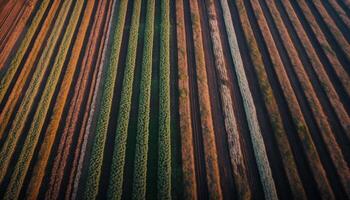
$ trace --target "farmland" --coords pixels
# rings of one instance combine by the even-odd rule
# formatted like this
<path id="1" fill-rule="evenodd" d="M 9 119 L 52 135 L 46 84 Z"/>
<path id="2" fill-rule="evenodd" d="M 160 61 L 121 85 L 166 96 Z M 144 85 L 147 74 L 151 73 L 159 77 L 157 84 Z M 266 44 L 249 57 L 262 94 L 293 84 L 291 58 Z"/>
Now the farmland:
<path id="1" fill-rule="evenodd" d="M 108 0 L 0 0 L 0 199 L 256 199 L 350 199 L 350 0 L 342 0 Z"/>

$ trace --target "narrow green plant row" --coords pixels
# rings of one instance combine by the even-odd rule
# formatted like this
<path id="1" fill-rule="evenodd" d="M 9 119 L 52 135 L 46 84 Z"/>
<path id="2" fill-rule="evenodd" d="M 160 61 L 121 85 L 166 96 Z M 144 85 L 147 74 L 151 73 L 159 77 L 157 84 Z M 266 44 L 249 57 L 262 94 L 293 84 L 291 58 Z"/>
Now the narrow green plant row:
<path id="1" fill-rule="evenodd" d="M 51 71 L 47 81 L 37 109 L 33 118 L 31 126 L 28 132 L 19 157 L 11 177 L 9 185 L 4 197 L 6 199 L 17 199 L 19 195 L 22 185 L 36 146 L 38 142 L 40 132 L 45 120 L 47 112 L 49 108 L 50 103 L 62 70 L 64 62 L 68 52 L 76 27 L 77 29 L 78 20 L 85 0 L 78 0 L 75 6 L 67 28 L 67 30 L 71 31 L 66 31 L 62 42 L 59 49 L 57 57 L 56 57 Z M 10 132 L 14 133 L 22 130 L 15 129 Z M 89 12 L 85 12 L 85 19 L 91 16 L 86 16 Z M 28 99 L 23 99 L 23 102 L 30 100 Z M 20 123 L 24 122 L 21 119 L 19 122 Z M 90 14 L 92 12 L 91 8 Z"/>
<path id="2" fill-rule="evenodd" d="M 135 166 L 133 180 L 133 188 L 132 199 L 145 199 L 146 197 L 147 164 L 148 152 L 148 145 L 150 113 L 151 86 L 152 78 L 152 60 L 153 50 L 154 28 L 155 2 L 155 0 L 147 0 L 147 8 L 145 29 L 144 38 L 143 54 L 140 90 L 138 113 L 137 130 L 134 166 Z"/>
<path id="3" fill-rule="evenodd" d="M 32 104 L 39 89 L 42 80 L 46 70 L 49 65 L 52 55 L 63 26 L 65 20 L 57 20 L 50 36 L 47 42 L 46 48 L 44 49 L 31 80 L 28 88 L 24 96 L 16 115 L 11 127 L 9 135 L 7 139 L 4 143 L 2 148 L 0 152 L 0 182 L 2 182 L 7 170 L 10 161 L 15 149 L 16 144 L 21 134 L 25 124 L 24 122 L 29 113 L 31 109 Z M 68 9 L 61 9 L 58 18 L 65 19 L 68 13 Z M 63 6 L 67 8 L 71 6 L 72 1 L 70 0 L 65 2 Z M 1 122 L 3 119 L 3 113 L 1 113 L 0 120 Z"/>
<path id="4" fill-rule="evenodd" d="M 26 33 L 22 41 L 20 46 L 17 51 L 14 57 L 11 61 L 10 66 L 6 71 L 3 77 L 1 77 L 0 88 L 0 102 L 2 102 L 4 97 L 13 78 L 15 74 L 18 69 L 21 62 L 34 35 L 45 12 L 48 6 L 50 1 L 48 0 L 44 0 L 41 4 Z M 5 63 L 5 60 L 1 60 L 0 63 L 0 68 L 2 68 Z"/>
<path id="5" fill-rule="evenodd" d="M 74 185 L 71 194 L 71 199 L 76 199 L 78 192 L 78 188 L 82 185 L 81 178 L 84 163 L 87 158 L 87 152 L 89 152 L 88 142 L 91 134 L 92 135 L 94 131 L 95 126 L 94 125 L 98 115 L 97 111 L 99 107 L 99 101 L 101 97 L 102 82 L 103 66 L 105 66 L 106 60 L 107 60 L 106 56 L 109 49 L 108 46 L 110 39 L 110 34 L 113 20 L 112 19 L 112 15 L 116 9 L 116 1 L 114 0 L 107 5 L 108 9 L 106 19 L 106 26 L 104 30 L 104 33 L 101 40 L 100 47 L 101 48 L 99 54 L 100 59 L 97 62 L 98 71 L 94 88 L 92 92 L 93 92 L 92 102 L 90 107 L 88 121 L 85 129 L 85 133 L 80 153 L 78 162 L 77 171 L 74 177 Z M 69 190 L 68 188 L 67 192 L 68 194 Z"/>
<path id="6" fill-rule="evenodd" d="M 126 154 L 125 156 L 127 141 L 129 120 L 130 116 L 132 92 L 133 88 L 134 74 L 136 62 L 137 47 L 138 41 L 140 17 L 141 13 L 141 4 L 142 0 L 135 0 L 133 5 L 133 9 L 127 53 L 126 62 L 122 87 L 117 123 L 116 135 L 114 143 L 114 148 L 113 152 L 109 184 L 108 189 L 108 199 L 121 199 L 122 195 L 125 160 Z"/>
<path id="7" fill-rule="evenodd" d="M 159 143 L 158 178 L 158 199 L 171 199 L 171 146 L 170 123 L 171 113 L 170 106 L 170 11 L 169 0 L 161 0 L 161 19 L 160 42 L 160 61 L 159 70 L 160 74 L 159 85 Z"/>
<path id="8" fill-rule="evenodd" d="M 126 13 L 128 4 L 128 0 L 124 0 L 119 2 L 119 8 L 113 13 L 112 18 L 116 18 L 116 25 L 111 27 L 112 32 L 111 34 L 112 40 L 111 53 L 105 56 L 110 56 L 107 62 L 106 67 L 104 74 L 102 78 L 104 80 L 102 89 L 102 93 L 101 104 L 97 121 L 95 136 L 93 141 L 92 148 L 91 157 L 89 163 L 87 178 L 83 199 L 96 199 L 98 193 L 100 177 L 102 168 L 104 148 L 106 140 L 106 134 L 107 136 L 109 117 L 111 112 L 113 93 L 115 85 L 116 78 L 118 67 L 119 56 L 124 28 L 125 24 Z M 114 25 L 113 21 L 111 25 Z"/>

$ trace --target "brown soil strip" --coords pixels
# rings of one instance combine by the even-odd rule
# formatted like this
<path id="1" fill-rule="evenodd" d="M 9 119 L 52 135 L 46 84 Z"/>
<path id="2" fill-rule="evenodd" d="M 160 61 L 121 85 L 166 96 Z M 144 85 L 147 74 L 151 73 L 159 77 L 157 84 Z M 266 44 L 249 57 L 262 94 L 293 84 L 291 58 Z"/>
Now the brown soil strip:
<path id="1" fill-rule="evenodd" d="M 177 199 L 184 199 L 184 183 L 182 166 L 183 166 L 181 153 L 182 150 L 180 126 L 179 101 L 180 97 L 179 92 L 179 70 L 178 57 L 177 40 L 178 42 L 177 33 L 177 26 L 176 9 L 176 5 L 178 1 L 170 1 L 170 29 L 171 33 L 170 38 L 170 70 L 171 68 L 170 77 L 170 92 L 171 98 L 170 102 L 171 106 L 171 188 L 171 192 L 172 198 Z"/>
<path id="2" fill-rule="evenodd" d="M 0 26 L 1 28 L 3 24 L 6 20 L 9 15 L 10 15 L 13 8 L 16 2 L 16 0 L 11 1 L 9 0 L 4 0 L 0 2 Z"/>
<path id="3" fill-rule="evenodd" d="M 281 15 L 295 46 L 301 60 L 304 66 L 304 68 L 314 88 L 316 88 L 316 93 L 329 120 L 331 122 L 332 128 L 338 142 L 345 153 L 350 151 L 349 149 L 350 143 L 347 144 L 348 140 L 345 133 L 350 132 L 348 125 L 350 124 L 350 120 L 343 105 L 338 96 L 332 84 L 325 71 L 321 66 L 322 66 L 321 62 L 318 58 L 314 49 L 307 37 L 305 32 L 302 27 L 299 23 L 293 25 L 287 19 L 287 15 Z M 275 4 L 271 4 L 275 6 Z"/>
<path id="4" fill-rule="evenodd" d="M 300 90 L 308 90 L 305 94 L 306 99 L 311 107 L 306 108 L 311 110 L 314 119 L 318 127 L 318 131 L 313 132 L 313 139 L 320 140 L 316 146 L 318 150 L 323 149 L 327 147 L 334 163 L 337 168 L 341 172 L 346 171 L 346 165 L 343 157 L 338 146 L 335 141 L 334 137 L 331 133 L 330 127 L 325 115 L 321 107 L 320 102 L 317 97 L 307 76 L 305 71 L 301 68 L 302 64 L 300 59 L 297 54 L 296 50 L 292 45 L 291 47 L 292 42 L 290 37 L 287 33 L 285 26 L 282 24 L 278 24 L 278 29 L 275 23 L 279 21 L 271 21 L 271 16 L 266 19 L 268 19 L 269 24 L 276 33 L 276 37 L 274 38 L 281 41 L 284 47 L 281 48 L 287 52 L 284 52 L 288 54 L 287 61 L 291 63 L 291 68 L 288 68 L 290 77 L 291 75 L 298 79 L 300 86 Z M 322 153 L 321 160 L 327 158 Z M 327 143 L 326 147 L 322 146 L 322 142 Z M 323 139 L 323 142 L 319 136 L 320 132 Z M 334 173 L 334 170 L 326 171 Z M 334 148 L 330 149 L 331 145 Z M 331 176 L 336 179 L 336 176 Z M 347 176 L 345 172 L 345 177 Z"/>
<path id="5" fill-rule="evenodd" d="M 0 39 L 1 43 L 0 44 L 2 44 L 2 42 L 6 36 L 13 25 L 15 25 L 17 20 L 16 20 L 22 8 L 25 4 L 24 1 L 21 1 L 16 0 L 12 1 L 12 6 L 11 4 L 7 6 L 11 6 L 10 10 L 7 14 L 3 13 L 5 14 L 4 18 L 0 18 L 3 20 L 0 25 Z"/>
<path id="6" fill-rule="evenodd" d="M 271 32 L 264 17 L 259 17 L 261 18 L 256 19 L 263 33 L 262 35 L 264 38 L 266 46 L 268 51 L 271 56 L 271 60 L 278 79 L 281 85 L 284 96 L 286 96 L 287 104 L 292 115 L 292 119 L 297 131 L 298 135 L 301 139 L 303 147 L 307 156 L 309 163 L 318 180 L 318 186 L 323 194 L 328 195 L 332 193 L 329 187 L 327 179 L 325 179 L 325 173 L 322 167 L 311 137 L 308 128 L 305 124 L 312 125 L 311 128 L 315 127 L 313 122 L 312 124 L 309 119 L 306 124 L 304 117 L 302 113 L 307 107 L 305 104 L 301 104 L 296 100 L 301 98 L 300 90 L 295 90 L 291 87 L 296 87 L 294 83 L 296 79 L 289 79 L 286 70 L 290 70 L 292 68 L 288 62 L 288 59 L 285 52 L 278 52 L 278 49 L 281 49 L 281 42 L 274 40 L 272 36 L 276 37 L 276 29 Z M 305 118 L 310 119 L 308 115 Z M 287 64 L 286 68 L 282 67 Z M 296 96 L 293 91 L 293 89 L 296 93 Z"/>
<path id="7" fill-rule="evenodd" d="M 187 60 L 188 59 L 187 54 L 186 31 L 184 15 L 184 0 L 176 1 L 177 40 L 178 70 L 179 81 L 178 79 L 179 97 L 179 108 L 180 122 L 182 158 L 182 166 L 184 183 L 184 199 L 197 199 L 197 188 L 195 172 L 195 163 L 193 141 L 193 134 L 191 122 L 191 113 L 190 94 L 191 92 L 189 82 L 189 73 L 188 75 L 189 66 Z"/>
<path id="8" fill-rule="evenodd" d="M 213 113 L 212 114 L 213 102 L 212 98 L 217 98 L 217 96 L 210 95 L 211 87 L 209 83 L 216 83 L 216 79 L 212 80 L 208 78 L 213 74 L 207 71 L 209 65 L 206 54 L 208 50 L 206 45 L 210 40 L 208 29 L 206 31 L 206 39 L 204 32 L 205 14 L 203 10 L 203 6 L 204 2 L 199 2 L 196 0 L 190 0 L 190 6 L 194 45 L 196 66 L 197 80 L 200 110 L 202 132 L 203 138 L 203 145 L 205 154 L 206 173 L 209 198 L 222 199 L 222 193 L 220 183 L 218 157 L 215 136 L 214 120 L 218 120 L 211 116 L 218 116 Z M 220 129 L 224 130 L 223 125 Z M 214 73 L 215 69 L 211 68 Z M 223 123 L 223 119 L 219 122 Z"/>
<path id="9" fill-rule="evenodd" d="M 186 44 L 188 68 L 189 84 L 190 112 L 192 121 L 193 139 L 194 154 L 195 166 L 197 191 L 197 195 L 198 199 L 205 198 L 208 194 L 208 189 L 206 183 L 206 179 L 205 158 L 204 153 L 202 133 L 200 115 L 200 108 L 198 96 L 198 92 L 197 77 L 195 55 L 193 34 L 193 30 L 191 26 L 191 17 L 190 6 L 189 1 L 184 1 L 185 31 L 186 29 Z"/>
<path id="10" fill-rule="evenodd" d="M 304 14 L 306 18 L 310 24 L 319 24 L 314 26 L 319 27 L 319 28 L 324 34 L 331 47 L 336 53 L 336 54 L 342 63 L 346 62 L 344 61 L 350 62 L 350 57 L 349 42 L 345 41 L 344 36 L 340 35 L 336 28 L 334 28 L 328 27 L 331 22 L 330 22 L 324 18 L 323 17 L 313 4 L 309 1 L 304 2 L 304 1 L 297 0 L 299 8 L 299 10 L 300 8 L 303 16 Z M 293 1 L 292 4 L 294 5 L 297 3 Z M 331 25 L 335 26 L 334 24 Z M 348 73 L 350 73 L 349 70 Z"/>
<path id="11" fill-rule="evenodd" d="M 38 2 L 39 5 L 35 6 L 24 6 L 22 15 L 18 15 L 19 20 L 17 24 L 13 27 L 13 29 L 9 31 L 9 34 L 7 39 L 6 42 L 1 43 L 0 48 L 0 60 L 2 60 L 0 63 L 0 70 L 6 70 L 7 66 L 5 65 L 5 61 L 11 56 L 11 52 L 12 52 L 17 49 L 19 45 L 18 43 L 21 39 L 21 35 L 26 32 L 27 25 L 31 22 L 31 18 L 35 16 L 33 15 L 40 5 Z M 37 4 L 37 1 L 33 1 L 33 5 Z"/>

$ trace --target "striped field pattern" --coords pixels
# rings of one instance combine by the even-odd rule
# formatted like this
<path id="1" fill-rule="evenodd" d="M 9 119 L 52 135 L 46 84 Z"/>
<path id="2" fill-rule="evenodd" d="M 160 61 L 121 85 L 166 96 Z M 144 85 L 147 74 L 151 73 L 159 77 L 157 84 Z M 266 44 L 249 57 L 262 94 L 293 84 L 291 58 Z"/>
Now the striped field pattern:
<path id="1" fill-rule="evenodd" d="M 350 199 L 350 0 L 97 0 L 0 0 L 0 199 L 141 199 Z"/>

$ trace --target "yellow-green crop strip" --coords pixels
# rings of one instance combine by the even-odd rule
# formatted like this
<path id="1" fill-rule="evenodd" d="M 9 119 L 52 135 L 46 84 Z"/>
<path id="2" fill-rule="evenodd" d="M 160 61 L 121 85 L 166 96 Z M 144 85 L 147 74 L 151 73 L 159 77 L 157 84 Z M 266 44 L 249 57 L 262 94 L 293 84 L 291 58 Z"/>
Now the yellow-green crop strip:
<path id="1" fill-rule="evenodd" d="M 7 170 L 10 161 L 15 149 L 16 144 L 23 129 L 25 124 L 23 122 L 29 114 L 31 106 L 39 89 L 42 80 L 45 73 L 45 69 L 48 67 L 56 44 L 64 24 L 64 20 L 57 20 L 50 36 L 47 42 L 46 48 L 44 50 L 37 65 L 36 71 L 34 72 L 33 77 L 31 81 L 19 108 L 14 120 L 10 131 L 11 133 L 5 142 L 0 152 L 0 182 L 2 182 Z M 58 18 L 65 19 L 68 14 L 68 9 L 61 9 Z M 62 8 L 69 8 L 73 2 L 71 0 L 64 2 Z"/>
<path id="2" fill-rule="evenodd" d="M 143 55 L 142 66 L 139 103 L 138 112 L 137 131 L 135 153 L 133 185 L 132 199 L 145 199 L 146 197 L 147 168 L 148 148 L 149 127 L 150 115 L 151 84 L 152 80 L 152 60 L 154 32 L 154 28 L 155 0 L 147 0 L 147 6 L 146 23 L 144 37 Z"/>
<path id="3" fill-rule="evenodd" d="M 128 47 L 127 55 L 126 60 L 126 67 L 124 72 L 124 76 L 121 95 L 117 124 L 116 135 L 114 143 L 114 148 L 112 158 L 112 164 L 108 189 L 108 199 L 121 199 L 122 195 L 125 160 L 126 145 L 127 141 L 129 120 L 130 117 L 131 103 L 135 66 L 137 49 L 139 24 L 140 20 L 141 8 L 141 0 L 135 0 L 133 6 L 133 11 L 132 15 L 130 31 Z"/>
<path id="4" fill-rule="evenodd" d="M 125 22 L 128 0 L 122 0 L 119 4 L 119 9 L 114 12 L 112 16 L 117 17 L 116 26 L 112 26 L 112 34 L 113 36 L 110 57 L 107 63 L 106 68 L 103 79 L 104 79 L 102 90 L 101 106 L 100 107 L 95 136 L 92 146 L 92 150 L 91 157 L 89 163 L 87 179 L 83 196 L 84 199 L 94 199 L 97 197 L 101 172 L 102 168 L 103 159 L 103 155 L 107 132 L 110 113 L 111 111 L 113 94 L 116 78 L 118 66 L 119 56 L 121 45 L 123 33 Z"/>
<path id="5" fill-rule="evenodd" d="M 171 199 L 171 141 L 170 120 L 171 116 L 170 103 L 170 11 L 169 0 L 161 0 L 161 19 L 160 42 L 160 64 L 159 68 L 160 72 L 159 87 L 159 149 L 158 168 L 158 180 L 157 184 L 158 190 L 158 199 Z"/>

